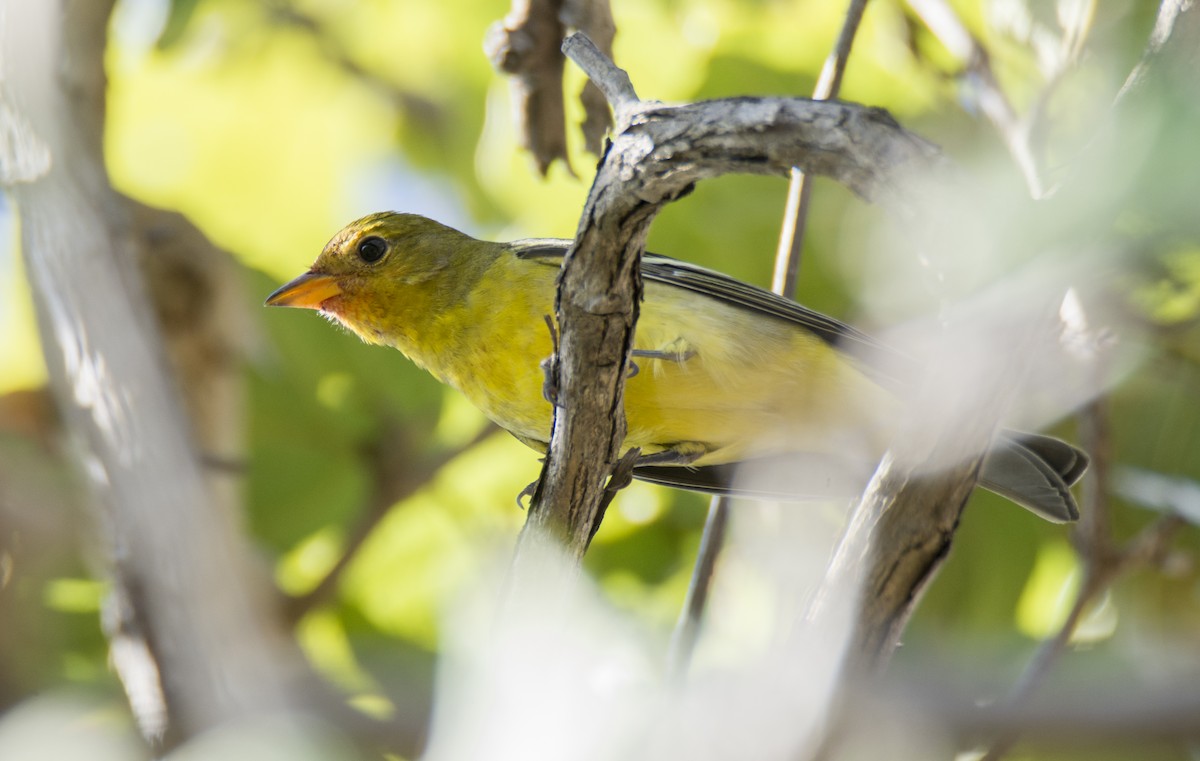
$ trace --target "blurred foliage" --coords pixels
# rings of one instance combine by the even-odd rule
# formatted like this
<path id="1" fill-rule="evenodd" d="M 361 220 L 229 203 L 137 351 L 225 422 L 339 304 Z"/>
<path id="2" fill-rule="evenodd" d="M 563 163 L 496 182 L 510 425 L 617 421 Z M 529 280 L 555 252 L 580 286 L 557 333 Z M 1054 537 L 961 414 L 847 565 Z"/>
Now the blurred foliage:
<path id="1" fill-rule="evenodd" d="M 596 162 L 571 134 L 573 176 L 560 165 L 542 180 L 516 146 L 505 84 L 480 53 L 485 28 L 508 10 L 496 2 L 395 0 L 124 0 L 111 33 L 107 158 L 115 186 L 146 203 L 180 210 L 246 266 L 247 292 L 257 297 L 305 269 L 334 230 L 365 212 L 389 208 L 428 214 L 484 237 L 571 236 Z M 511 543 L 524 518 L 514 498 L 538 473 L 537 456 L 499 432 L 458 453 L 486 424 L 479 415 L 393 350 L 367 346 L 311 314 L 263 310 L 264 340 L 245 370 L 250 393 L 245 522 L 286 593 L 300 596 L 317 586 L 373 512 L 381 461 L 402 470 L 410 492 L 381 516 L 332 594 L 301 618 L 297 633 L 315 664 L 346 690 L 380 702 L 390 680 L 428 673 L 446 606 Z M 1111 399 L 1116 460 L 1200 481 L 1200 383 L 1195 325 L 1200 317 L 1200 239 L 1195 234 L 1194 194 L 1175 192 L 1115 216 L 1094 237 L 1145 242 L 1112 297 L 1145 325 L 1150 357 Z M 842 20 L 842 4 L 813 0 L 616 0 L 616 55 L 642 97 L 674 102 L 736 94 L 808 94 Z M 915 663 L 950 639 L 981 643 L 982 655 L 1018 667 L 1032 637 L 1051 631 L 1076 569 L 1063 527 L 1046 525 L 992 495 L 980 494 L 966 514 L 954 551 L 905 638 Z M 962 110 L 956 63 L 896 0 L 876 0 L 856 42 L 842 97 L 884 107 L 968 167 L 1004 166 L 1008 159 L 987 122 Z M 3 574 L 4 619 L 25 622 L 0 640 L 8 650 L 14 635 L 36 650 L 0 696 L 4 702 L 64 681 L 114 690 L 96 617 L 93 554 L 58 536 L 44 560 Z M 665 640 L 682 601 L 703 521 L 705 499 L 635 484 L 614 505 L 586 562 L 610 598 Z M 733 177 L 706 184 L 664 212 L 651 230 L 649 248 L 767 283 L 786 186 L 778 179 Z M 1092 30 L 1097 53 L 1063 77 L 1047 112 L 1054 167 L 1074 159 L 1097 116 L 1095 92 L 1115 93 L 1142 50 L 1154 3 L 1101 3 Z M 1185 561 L 1174 576 L 1142 574 L 1113 589 L 1091 656 L 1117 670 L 1142 654 L 1151 635 L 1182 642 L 1200 637 L 1197 570 Z M 806 245 L 800 300 L 853 321 L 865 266 L 863 221 L 878 213 L 831 183 L 819 183 Z M 10 245 L 14 231 L 0 229 L 3 238 L 0 391 L 36 386 L 44 378 L 28 301 Z M 954 4 L 991 49 L 1002 82 L 1023 109 L 1043 84 L 1030 26 L 999 21 L 987 10 L 1023 4 L 962 2 Z M 738 601 L 739 622 L 723 624 L 748 642 L 767 627 L 773 581 L 729 563 L 753 593 Z M 30 433 L 5 416 L 0 446 L 19 447 L 44 470 L 5 466 L 41 490 L 45 467 L 63 469 L 57 449 L 30 456 Z M 80 499 L 52 492 L 29 497 L 61 522 L 71 523 Z M 1126 537 L 1155 517 L 1135 504 L 1119 503 L 1116 529 Z M 569 66 L 567 93 L 577 92 L 583 78 Z M 1011 165 L 997 181 L 1020 187 Z M 886 256 L 913 256 L 902 240 Z M 1143 172 L 1169 173 L 1158 157 Z M 1193 531 L 1182 546 L 1197 549 Z"/>

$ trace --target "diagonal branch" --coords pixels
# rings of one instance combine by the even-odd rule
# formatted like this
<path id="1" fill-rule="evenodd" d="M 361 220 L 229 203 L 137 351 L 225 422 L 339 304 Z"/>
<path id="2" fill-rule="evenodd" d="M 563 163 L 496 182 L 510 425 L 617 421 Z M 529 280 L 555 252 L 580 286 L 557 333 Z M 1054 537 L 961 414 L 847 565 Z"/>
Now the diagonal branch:
<path id="1" fill-rule="evenodd" d="M 996 79 L 987 49 L 966 27 L 947 0 L 907 0 L 908 5 L 927 27 L 964 66 L 963 77 L 970 83 L 979 107 L 992 123 L 1023 175 L 1032 197 L 1041 198 L 1046 192 L 1030 142 L 1029 125 L 1018 114 Z"/>
<path id="2" fill-rule="evenodd" d="M 789 296 L 795 292 L 811 196 L 811 183 L 803 172 L 793 168 L 790 174 L 789 188 L 776 258 L 772 281 L 772 289 L 782 295 Z M 868 0 L 851 0 L 839 36 L 824 64 L 813 95 L 814 99 L 827 100 L 837 98 L 851 49 Z"/>

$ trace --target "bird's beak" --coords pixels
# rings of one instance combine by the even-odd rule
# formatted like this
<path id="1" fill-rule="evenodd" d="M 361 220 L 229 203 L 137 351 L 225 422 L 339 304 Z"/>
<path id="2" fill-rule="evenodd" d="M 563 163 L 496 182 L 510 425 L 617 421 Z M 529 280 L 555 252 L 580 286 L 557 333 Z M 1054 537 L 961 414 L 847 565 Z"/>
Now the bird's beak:
<path id="1" fill-rule="evenodd" d="M 333 277 L 312 272 L 307 272 L 282 286 L 267 297 L 264 305 L 304 308 L 319 310 L 326 300 L 342 294 L 342 290 Z"/>

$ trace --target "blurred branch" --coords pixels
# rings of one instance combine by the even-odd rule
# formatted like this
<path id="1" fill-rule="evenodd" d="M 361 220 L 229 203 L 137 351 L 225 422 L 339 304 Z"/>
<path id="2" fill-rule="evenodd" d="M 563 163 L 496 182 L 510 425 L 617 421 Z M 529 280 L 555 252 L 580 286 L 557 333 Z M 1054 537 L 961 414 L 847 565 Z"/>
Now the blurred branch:
<path id="1" fill-rule="evenodd" d="M 714 575 L 717 559 L 724 545 L 729 517 L 728 499 L 715 495 L 711 500 L 696 559 L 682 609 L 672 634 L 667 657 L 667 673 L 672 678 L 680 681 L 688 669 L 695 646 Z"/>
<path id="2" fill-rule="evenodd" d="M 1078 61 L 1090 31 L 1095 9 L 1095 0 L 1089 0 L 1075 7 L 1076 17 L 1063 32 L 1059 54 L 1053 69 L 1045 73 L 1045 79 L 1025 115 L 1018 114 L 997 80 L 992 66 L 990 53 L 981 41 L 969 31 L 957 12 L 947 0 L 906 0 L 910 9 L 953 56 L 959 60 L 963 68 L 958 76 L 978 106 L 993 125 L 1022 174 L 1032 198 L 1040 199 L 1052 192 L 1043 178 L 1034 142 L 1050 99 L 1065 75 Z"/>
<path id="3" fill-rule="evenodd" d="M 289 0 L 270 0 L 267 6 L 271 18 L 278 23 L 306 32 L 311 35 L 327 58 L 347 75 L 365 84 L 390 103 L 407 118 L 420 124 L 431 133 L 436 134 L 444 128 L 446 115 L 441 107 L 430 99 L 406 89 L 379 72 L 367 68 L 354 58 L 346 48 L 319 18 L 299 8 Z"/>
<path id="4" fill-rule="evenodd" d="M 728 521 L 729 499 L 718 496 L 712 499 L 684 604 L 672 636 L 668 657 L 668 671 L 677 677 L 685 672 L 690 661 L 715 569 L 718 556 L 722 550 Z M 795 290 L 799 269 L 811 194 L 811 184 L 804 173 L 793 167 L 790 171 L 789 189 L 774 269 L 772 288 L 777 294 L 790 298 Z M 855 35 L 859 27 L 868 0 L 850 0 L 845 19 L 833 48 L 825 62 L 813 96 L 814 100 L 828 100 L 837 96 Z"/>
<path id="5" fill-rule="evenodd" d="M 127 209 L 109 186 L 100 151 L 96 105 L 103 97 L 102 57 L 110 3 L 24 1 L 7 4 L 3 20 L 5 130 L 24 132 L 53 158 L 41 173 L 3 179 L 20 206 L 22 238 L 48 367 L 65 422 L 78 439 L 93 492 L 104 508 L 115 572 L 132 614 L 120 616 L 120 631 L 144 642 L 154 661 L 135 668 L 142 677 L 126 682 L 132 696 L 153 694 L 159 682 L 171 723 L 143 725 L 150 735 L 165 732 L 168 745 L 220 723 L 256 713 L 297 709 L 303 693 L 294 689 L 304 661 L 272 618 L 267 585 L 236 533 L 229 512 L 213 509 L 213 495 L 167 365 L 164 344 L 151 316 L 134 253 L 138 250 Z"/>
<path id="6" fill-rule="evenodd" d="M 307 593 L 289 599 L 286 604 L 285 618 L 293 625 L 311 610 L 327 602 L 335 592 L 342 576 L 366 541 L 393 506 L 426 487 L 444 466 L 497 431 L 495 425 L 486 425 L 468 443 L 446 450 L 424 460 L 417 459 L 401 428 L 389 425 L 372 443 L 368 451 L 372 474 L 373 494 L 351 532 L 340 557 L 316 586 Z"/>
<path id="7" fill-rule="evenodd" d="M 1103 749 L 1102 757 L 1125 758 L 1150 758 L 1152 743 L 1172 744 L 1176 752 L 1180 743 L 1193 744 L 1200 736 L 1200 693 L 1193 680 L 1181 674 L 1178 679 L 1150 684 L 1131 684 L 1129 679 L 1095 682 L 1040 698 L 1035 696 L 1026 701 L 981 707 L 970 694 L 976 688 L 959 680 L 903 680 L 881 684 L 877 681 L 861 682 L 847 701 L 849 715 L 842 718 L 842 727 L 857 729 L 895 719 L 897 708 L 903 705 L 905 726 L 939 727 L 949 735 L 970 743 L 972 739 L 1020 734 L 1028 742 L 1046 743 L 1057 751 L 1074 748 L 1092 752 L 1078 757 L 1096 757 L 1098 749 Z M 1114 748 L 1128 749 L 1125 754 L 1114 753 Z M 957 757 L 977 757 L 966 751 Z M 1043 757 L 1022 753 L 1022 758 Z"/>
<path id="8" fill-rule="evenodd" d="M 532 153 L 540 173 L 544 175 L 553 161 L 560 159 L 571 172 L 567 150 L 563 90 L 564 59 L 562 53 L 563 38 L 569 26 L 587 35 L 605 55 L 611 58 L 615 26 L 608 0 L 514 0 L 511 12 L 489 28 L 484 44 L 485 52 L 497 70 L 509 75 L 521 146 Z M 593 83 L 588 82 L 580 96 L 585 110 L 584 132 L 586 148 L 598 157 L 601 153 L 603 136 L 611 124 L 608 105 Z"/>
<path id="9" fill-rule="evenodd" d="M 964 67 L 960 75 L 970 87 L 980 108 L 996 129 L 1023 175 L 1032 197 L 1041 198 L 1046 191 L 1031 146 L 1029 125 L 1020 118 L 996 79 L 987 49 L 966 27 L 948 0 L 907 0 L 909 7 Z"/>
<path id="10" fill-rule="evenodd" d="M 923 431 L 918 420 L 906 420 L 906 429 L 894 439 L 896 443 L 882 460 L 852 516 L 809 611 L 809 617 L 824 615 L 835 605 L 856 597 L 859 602 L 854 637 L 849 653 L 851 671 L 880 671 L 886 666 L 920 598 L 947 556 L 963 509 L 975 485 L 987 442 L 991 439 L 1002 401 L 995 399 L 991 410 L 970 409 L 961 427 L 953 431 Z M 957 462 L 955 466 L 930 476 L 924 464 L 928 462 Z M 962 452 L 979 453 L 963 459 Z"/>
<path id="11" fill-rule="evenodd" d="M 1117 96 L 1118 102 L 1129 92 L 1140 86 L 1150 68 L 1168 45 L 1176 31 L 1176 24 L 1186 12 L 1191 11 L 1194 25 L 1195 10 L 1191 7 L 1195 4 L 1189 0 L 1161 0 L 1155 23 L 1140 60 L 1131 71 Z M 1190 35 L 1185 29 L 1184 36 Z"/>
<path id="12" fill-rule="evenodd" d="M 938 164 L 939 154 L 932 146 L 900 128 L 884 111 L 845 103 L 773 98 L 736 98 L 675 106 L 633 101 L 617 108 L 616 119 L 621 128 L 599 166 L 574 242 L 564 261 L 557 307 L 562 340 L 552 371 L 558 393 L 550 449 L 525 531 L 560 536 L 572 557 L 581 558 L 596 520 L 603 486 L 624 438 L 623 387 L 640 289 L 638 263 L 649 224 L 661 207 L 687 193 L 697 181 L 727 173 L 784 174 L 793 166 L 835 178 L 863 196 L 907 208 L 912 199 L 902 192 L 908 173 L 926 171 Z M 573 35 L 563 48 L 594 80 L 618 83 L 628 80 L 606 58 L 578 53 L 592 47 L 582 35 Z"/>
<path id="13" fill-rule="evenodd" d="M 1080 526 L 1073 538 L 1083 569 L 1083 579 L 1069 614 L 1057 633 L 1039 648 L 997 713 L 1021 713 L 1070 642 L 1080 619 L 1090 605 L 1128 571 L 1162 562 L 1172 540 L 1195 505 L 1158 505 L 1170 511 L 1122 545 L 1112 536 L 1110 491 L 1114 483 L 1113 472 L 1112 435 L 1105 401 L 1099 398 L 1080 413 L 1080 434 L 1085 448 L 1090 451 L 1092 460 L 1085 486 L 1085 503 Z M 1158 19 L 1142 59 L 1118 95 L 1111 125 L 1087 148 L 1088 160 L 1061 195 L 1074 194 L 1086 199 L 1092 209 L 1123 208 L 1129 196 L 1140 191 L 1124 181 L 1120 193 L 1112 197 L 1111 204 L 1096 204 L 1096 182 L 1113 183 L 1113 173 L 1122 171 L 1118 154 L 1127 150 L 1129 144 L 1147 137 L 1138 127 L 1147 112 L 1160 113 L 1163 103 L 1145 102 L 1152 98 L 1179 98 L 1177 83 L 1187 81 L 1194 89 L 1197 44 L 1200 40 L 1200 13 L 1193 4 L 1165 0 L 1160 4 Z M 994 761 L 1008 753 L 1019 736 L 1047 729 L 1044 722 L 1026 720 L 1013 723 L 1007 730 L 991 734 L 995 741 L 985 758 Z M 1105 720 L 1128 726 L 1129 717 L 1108 715 Z M 1128 96 L 1137 90 L 1146 96 L 1135 104 Z M 1159 724 L 1161 716 L 1143 714 L 1143 720 Z M 1146 706 L 1140 705 L 1129 714 L 1139 714 Z M 1163 180 L 1156 174 L 1150 180 L 1157 185 Z"/>
<path id="14" fill-rule="evenodd" d="M 1069 612 L 1056 634 L 1042 643 L 1003 702 L 1008 710 L 1027 703 L 1066 649 L 1086 610 L 1125 573 L 1136 568 L 1160 563 L 1177 531 L 1187 523 L 1180 516 L 1173 514 L 1163 516 L 1121 547 L 1116 546 L 1111 533 L 1111 502 L 1108 491 L 1111 480 L 1112 445 L 1106 406 L 1103 400 L 1095 400 L 1080 414 L 1080 428 L 1082 444 L 1092 457 L 1085 485 L 1085 503 L 1078 529 L 1073 538 L 1083 567 L 1083 578 Z M 1019 733 L 1014 731 L 999 736 L 981 761 L 996 761 L 1008 754 L 1019 738 Z"/>

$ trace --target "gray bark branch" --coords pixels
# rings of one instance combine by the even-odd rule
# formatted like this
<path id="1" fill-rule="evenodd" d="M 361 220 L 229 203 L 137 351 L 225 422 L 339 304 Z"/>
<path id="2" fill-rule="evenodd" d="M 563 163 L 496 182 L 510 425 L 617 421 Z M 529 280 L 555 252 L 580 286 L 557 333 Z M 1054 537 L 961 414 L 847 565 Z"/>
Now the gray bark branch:
<path id="1" fill-rule="evenodd" d="M 21 238 L 52 387 L 98 508 L 97 521 L 110 554 L 116 590 L 104 611 L 114 659 L 144 733 L 161 747 L 170 747 L 216 725 L 312 709 L 351 729 L 412 755 L 428 715 L 418 708 L 387 726 L 355 716 L 312 673 L 278 612 L 279 598 L 238 529 L 237 496 L 227 473 L 216 473 L 204 463 L 240 454 L 240 342 L 249 321 L 235 289 L 236 265 L 179 215 L 147 208 L 117 194 L 109 184 L 102 157 L 105 86 L 102 61 L 112 0 L 11 0 L 0 17 L 0 182 L 15 201 L 21 220 Z"/>

